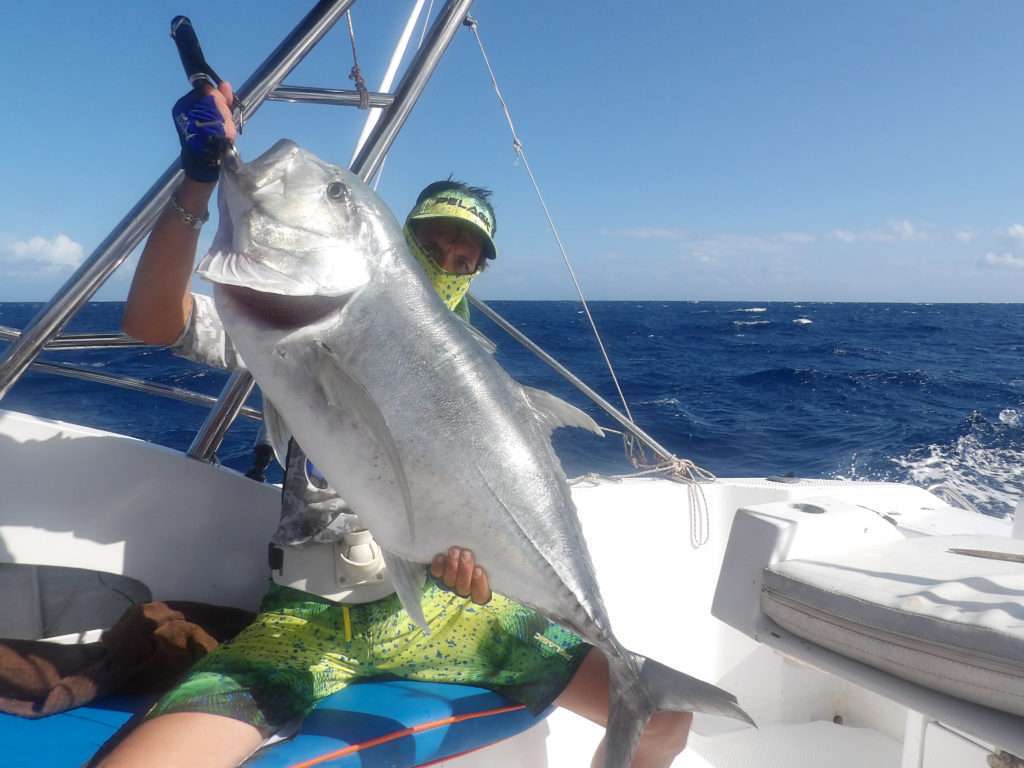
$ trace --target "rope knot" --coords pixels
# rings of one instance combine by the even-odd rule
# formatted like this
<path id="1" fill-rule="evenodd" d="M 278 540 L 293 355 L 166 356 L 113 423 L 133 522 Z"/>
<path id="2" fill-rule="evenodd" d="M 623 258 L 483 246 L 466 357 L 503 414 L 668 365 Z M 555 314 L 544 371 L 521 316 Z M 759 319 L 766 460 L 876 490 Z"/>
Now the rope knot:
<path id="1" fill-rule="evenodd" d="M 348 78 L 354 81 L 356 89 L 359 94 L 359 108 L 365 110 L 369 108 L 369 92 L 367 88 L 359 66 L 356 64 L 351 68 Z"/>

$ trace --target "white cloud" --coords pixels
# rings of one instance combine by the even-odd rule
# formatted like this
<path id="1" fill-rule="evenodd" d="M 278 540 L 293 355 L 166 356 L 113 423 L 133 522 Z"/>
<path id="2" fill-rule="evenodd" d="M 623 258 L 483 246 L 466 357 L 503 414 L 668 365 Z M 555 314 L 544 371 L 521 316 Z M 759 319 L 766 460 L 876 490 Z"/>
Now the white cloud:
<path id="1" fill-rule="evenodd" d="M 725 233 L 702 235 L 683 228 L 646 227 L 623 229 L 601 229 L 601 235 L 646 240 L 662 240 L 680 243 L 692 257 L 704 264 L 711 264 L 717 262 L 719 258 L 746 253 L 767 253 L 780 252 L 792 247 L 817 242 L 817 236 L 811 233 L 796 231 L 789 231 L 764 235 L 752 235 L 732 233 Z"/>
<path id="2" fill-rule="evenodd" d="M 1024 256 L 1018 255 L 1008 252 L 999 253 L 989 252 L 979 262 L 984 266 L 998 268 L 1024 269 Z"/>
<path id="3" fill-rule="evenodd" d="M 783 232 L 776 237 L 782 242 L 793 244 L 805 244 L 815 242 L 816 238 L 813 234 L 801 232 Z"/>
<path id="4" fill-rule="evenodd" d="M 622 229 L 606 229 L 602 230 L 602 234 L 637 239 L 684 240 L 693 236 L 687 229 L 675 228 L 642 227 Z"/>
<path id="5" fill-rule="evenodd" d="M 1011 238 L 1018 240 L 1024 240 L 1024 225 L 1018 224 L 1014 224 L 1007 228 L 1006 234 Z"/>
<path id="6" fill-rule="evenodd" d="M 971 230 L 962 230 L 954 233 L 953 237 L 958 241 L 964 243 L 972 243 L 977 237 L 977 233 Z"/>
<path id="7" fill-rule="evenodd" d="M 83 261 L 84 253 L 82 245 L 64 234 L 58 234 L 52 241 L 38 235 L 27 240 L 18 240 L 8 243 L 3 249 L 4 261 L 11 264 L 36 267 L 46 271 L 69 270 L 78 266 Z"/>
<path id="8" fill-rule="evenodd" d="M 888 222 L 883 228 L 856 231 L 847 229 L 834 229 L 828 234 L 831 238 L 845 243 L 864 242 L 904 242 L 925 240 L 929 239 L 929 234 L 915 227 L 913 223 L 908 220 L 896 220 Z"/>
<path id="9" fill-rule="evenodd" d="M 722 256 L 746 252 L 763 253 L 777 248 L 769 238 L 754 236 L 731 234 L 720 234 L 695 240 L 691 245 L 690 254 L 706 263 L 716 260 Z"/>
<path id="10" fill-rule="evenodd" d="M 888 223 L 888 231 L 893 235 L 895 239 L 907 241 L 912 240 L 926 239 L 927 235 L 915 228 L 913 224 L 907 220 L 901 220 Z"/>

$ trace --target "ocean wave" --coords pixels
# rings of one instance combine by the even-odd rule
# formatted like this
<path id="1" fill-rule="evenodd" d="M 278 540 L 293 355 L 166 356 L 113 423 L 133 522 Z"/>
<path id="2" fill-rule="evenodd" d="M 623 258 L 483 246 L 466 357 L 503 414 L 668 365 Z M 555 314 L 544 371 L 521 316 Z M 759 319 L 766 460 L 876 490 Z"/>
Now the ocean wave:
<path id="1" fill-rule="evenodd" d="M 942 494 L 943 489 L 952 489 L 968 499 L 977 509 L 988 514 L 1002 516 L 1011 513 L 1024 494 L 1024 446 L 1010 436 L 1015 425 L 1007 425 L 1002 416 L 1009 411 L 1017 415 L 1011 408 L 1000 413 L 998 424 L 991 424 L 977 413 L 968 419 L 969 431 L 949 443 L 935 444 L 913 450 L 904 455 L 890 460 L 910 482 Z"/>
<path id="2" fill-rule="evenodd" d="M 749 308 L 739 308 L 732 311 L 738 312 L 751 313 L 762 313 L 767 311 L 767 307 L 753 307 Z"/>
<path id="3" fill-rule="evenodd" d="M 800 325 L 809 325 L 813 323 L 813 320 L 809 318 L 801 317 L 793 319 L 793 324 Z"/>
<path id="4" fill-rule="evenodd" d="M 759 326 L 770 325 L 772 321 L 766 320 L 751 320 L 747 321 L 739 320 L 734 320 L 732 325 L 739 327 L 755 326 Z"/>
<path id="5" fill-rule="evenodd" d="M 1021 412 L 1015 409 L 1003 409 L 998 416 L 1000 422 L 1011 427 L 1021 427 Z"/>
<path id="6" fill-rule="evenodd" d="M 761 370 L 735 377 L 734 381 L 741 384 L 759 386 L 774 384 L 807 384 L 812 382 L 819 372 L 813 369 L 784 367 Z"/>
<path id="7" fill-rule="evenodd" d="M 646 406 L 669 407 L 679 409 L 681 410 L 681 401 L 676 397 L 663 397 L 659 398 L 646 400 L 640 400 L 635 402 L 634 405 L 641 406 Z"/>
<path id="8" fill-rule="evenodd" d="M 912 323 L 903 324 L 899 327 L 898 332 L 904 335 L 913 334 L 934 334 L 947 332 L 948 328 L 929 323 Z"/>
<path id="9" fill-rule="evenodd" d="M 758 386 L 771 385 L 803 385 L 812 384 L 821 388 L 823 392 L 834 392 L 841 388 L 870 389 L 873 394 L 891 387 L 924 389 L 933 383 L 928 374 L 921 370 L 902 370 L 868 369 L 844 372 L 822 370 L 811 367 L 779 367 L 761 370 L 737 376 L 734 381 L 741 384 Z"/>

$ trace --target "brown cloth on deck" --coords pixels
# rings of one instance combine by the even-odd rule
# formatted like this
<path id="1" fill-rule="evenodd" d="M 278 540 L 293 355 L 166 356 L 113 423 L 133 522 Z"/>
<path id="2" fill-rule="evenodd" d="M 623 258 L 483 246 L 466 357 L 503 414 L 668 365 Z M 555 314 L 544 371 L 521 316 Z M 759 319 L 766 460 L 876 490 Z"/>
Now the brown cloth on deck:
<path id="1" fill-rule="evenodd" d="M 160 693 L 171 688 L 194 663 L 221 643 L 232 638 L 254 619 L 253 613 L 234 608 L 190 602 L 175 601 L 146 603 L 129 608 L 114 626 L 104 632 L 98 642 L 81 645 L 65 645 L 35 640 L 0 640 L 0 711 L 32 718 L 58 713 L 112 693 L 127 694 Z"/>

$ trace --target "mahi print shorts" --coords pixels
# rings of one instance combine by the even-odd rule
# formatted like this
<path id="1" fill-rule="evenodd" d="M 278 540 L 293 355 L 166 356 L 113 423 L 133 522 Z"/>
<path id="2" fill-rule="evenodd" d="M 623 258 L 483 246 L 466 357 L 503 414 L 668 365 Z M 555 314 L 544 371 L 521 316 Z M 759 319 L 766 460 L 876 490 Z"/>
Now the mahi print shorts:
<path id="1" fill-rule="evenodd" d="M 250 723 L 268 736 L 304 717 L 322 699 L 357 681 L 397 679 L 468 684 L 491 689 L 539 713 L 564 690 L 590 648 L 575 634 L 552 623 L 529 608 L 496 594 L 482 607 L 449 591 L 429 577 L 424 589 L 423 609 L 432 633 L 425 635 L 403 610 L 396 595 L 366 604 L 341 605 L 307 593 L 271 583 L 256 620 L 233 639 L 199 661 L 177 687 L 161 698 L 147 714 L 147 718 L 174 712 L 202 712 L 227 716 Z"/>

